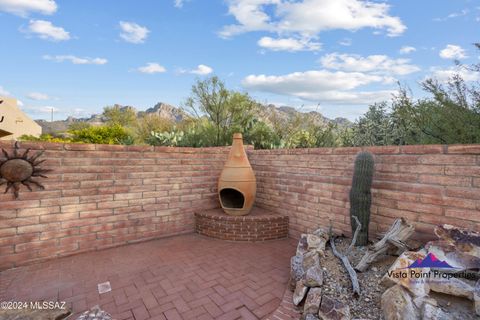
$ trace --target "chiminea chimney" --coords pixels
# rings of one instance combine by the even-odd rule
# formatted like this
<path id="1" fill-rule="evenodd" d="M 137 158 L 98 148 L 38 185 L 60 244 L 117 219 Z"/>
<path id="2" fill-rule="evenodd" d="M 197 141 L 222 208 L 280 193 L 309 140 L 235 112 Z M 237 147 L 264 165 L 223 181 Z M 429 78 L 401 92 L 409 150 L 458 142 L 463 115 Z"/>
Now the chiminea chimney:
<path id="1" fill-rule="evenodd" d="M 235 133 L 233 136 L 233 143 L 229 154 L 228 159 L 220 176 L 218 184 L 219 200 L 224 212 L 230 215 L 247 215 L 252 209 L 256 193 L 256 178 L 247 157 L 244 147 L 241 133 Z"/>

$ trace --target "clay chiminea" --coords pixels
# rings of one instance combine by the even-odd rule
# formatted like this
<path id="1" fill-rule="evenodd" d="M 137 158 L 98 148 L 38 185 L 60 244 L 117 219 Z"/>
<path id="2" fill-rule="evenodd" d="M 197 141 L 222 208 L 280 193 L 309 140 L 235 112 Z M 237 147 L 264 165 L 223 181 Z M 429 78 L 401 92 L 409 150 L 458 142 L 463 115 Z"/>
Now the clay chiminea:
<path id="1" fill-rule="evenodd" d="M 218 184 L 219 199 L 224 212 L 230 215 L 247 215 L 252 209 L 256 193 L 256 178 L 247 157 L 244 147 L 241 133 L 235 133 L 233 136 L 233 143 L 229 154 L 228 159 L 220 176 Z"/>

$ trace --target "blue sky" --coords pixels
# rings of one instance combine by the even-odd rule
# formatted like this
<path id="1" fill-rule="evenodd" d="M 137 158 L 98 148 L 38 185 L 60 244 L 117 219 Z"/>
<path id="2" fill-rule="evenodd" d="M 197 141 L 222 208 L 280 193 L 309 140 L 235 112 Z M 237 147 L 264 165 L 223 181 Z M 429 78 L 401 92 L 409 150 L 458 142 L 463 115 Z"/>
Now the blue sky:
<path id="1" fill-rule="evenodd" d="M 142 111 L 161 101 L 179 106 L 185 101 L 195 80 L 217 74 L 232 89 L 247 92 L 260 102 L 294 106 L 305 111 L 316 110 L 331 118 L 342 116 L 353 120 L 366 111 L 370 103 L 388 99 L 397 87 L 397 80 L 409 86 L 417 98 L 423 96 L 418 83 L 432 74 L 443 82 L 456 71 L 452 61 L 457 58 L 466 64 L 479 62 L 480 53 L 471 44 L 480 41 L 480 0 L 406 0 L 384 1 L 338 0 L 107 0 L 62 1 L 58 0 L 0 0 L 0 26 L 3 48 L 0 52 L 0 94 L 12 96 L 20 100 L 21 108 L 35 119 L 49 119 L 51 107 L 55 110 L 56 120 L 71 116 L 79 117 L 101 112 L 104 106 L 116 104 L 131 105 Z M 479 75 L 465 70 L 460 70 L 465 79 L 472 81 L 479 80 Z"/>

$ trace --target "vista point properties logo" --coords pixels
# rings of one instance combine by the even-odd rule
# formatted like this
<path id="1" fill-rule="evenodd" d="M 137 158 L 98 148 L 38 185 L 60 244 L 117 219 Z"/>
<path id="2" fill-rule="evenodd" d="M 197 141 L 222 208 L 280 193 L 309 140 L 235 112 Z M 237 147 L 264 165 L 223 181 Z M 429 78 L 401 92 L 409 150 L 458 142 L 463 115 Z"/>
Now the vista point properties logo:
<path id="1" fill-rule="evenodd" d="M 408 266 L 407 269 L 416 268 L 431 268 L 442 269 L 440 268 L 449 269 L 455 269 L 455 267 L 453 267 L 445 261 L 442 261 L 437 258 L 433 253 L 429 253 L 424 259 L 418 259 Z"/>
<path id="2" fill-rule="evenodd" d="M 411 281 L 426 280 L 449 280 L 452 278 L 475 279 L 475 274 L 457 267 L 452 266 L 448 263 L 437 258 L 433 253 L 430 253 L 422 259 L 417 259 L 407 267 L 388 271 L 387 273 L 388 277 L 399 279 L 410 279 Z M 428 269 L 428 271 L 424 271 L 421 269 Z"/>

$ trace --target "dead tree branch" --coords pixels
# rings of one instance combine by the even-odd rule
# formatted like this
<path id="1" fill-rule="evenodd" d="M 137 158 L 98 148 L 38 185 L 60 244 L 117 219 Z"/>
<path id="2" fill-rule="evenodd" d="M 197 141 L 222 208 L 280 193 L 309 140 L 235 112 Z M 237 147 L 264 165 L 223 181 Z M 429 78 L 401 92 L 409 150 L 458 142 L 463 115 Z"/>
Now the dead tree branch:
<path id="1" fill-rule="evenodd" d="M 353 236 L 352 241 L 350 245 L 347 250 L 347 254 L 342 254 L 338 252 L 335 245 L 335 241 L 334 237 L 332 233 L 332 228 L 330 225 L 330 244 L 333 252 L 335 256 L 341 260 L 344 266 L 348 273 L 352 283 L 352 288 L 354 297 L 358 298 L 360 295 L 360 288 L 358 280 L 357 275 L 349 260 L 348 259 L 348 255 L 355 244 L 358 233 L 362 226 L 358 219 L 354 217 L 356 220 L 357 226 Z"/>
<path id="2" fill-rule="evenodd" d="M 387 252 L 389 248 L 396 247 L 400 249 L 407 250 L 408 246 L 404 242 L 414 233 L 414 226 L 408 223 L 406 219 L 402 218 L 400 219 L 396 219 L 390 228 L 382 239 L 369 248 L 365 254 L 355 268 L 357 270 L 361 272 L 365 271 L 371 263 L 375 261 L 379 256 L 383 255 Z"/>

